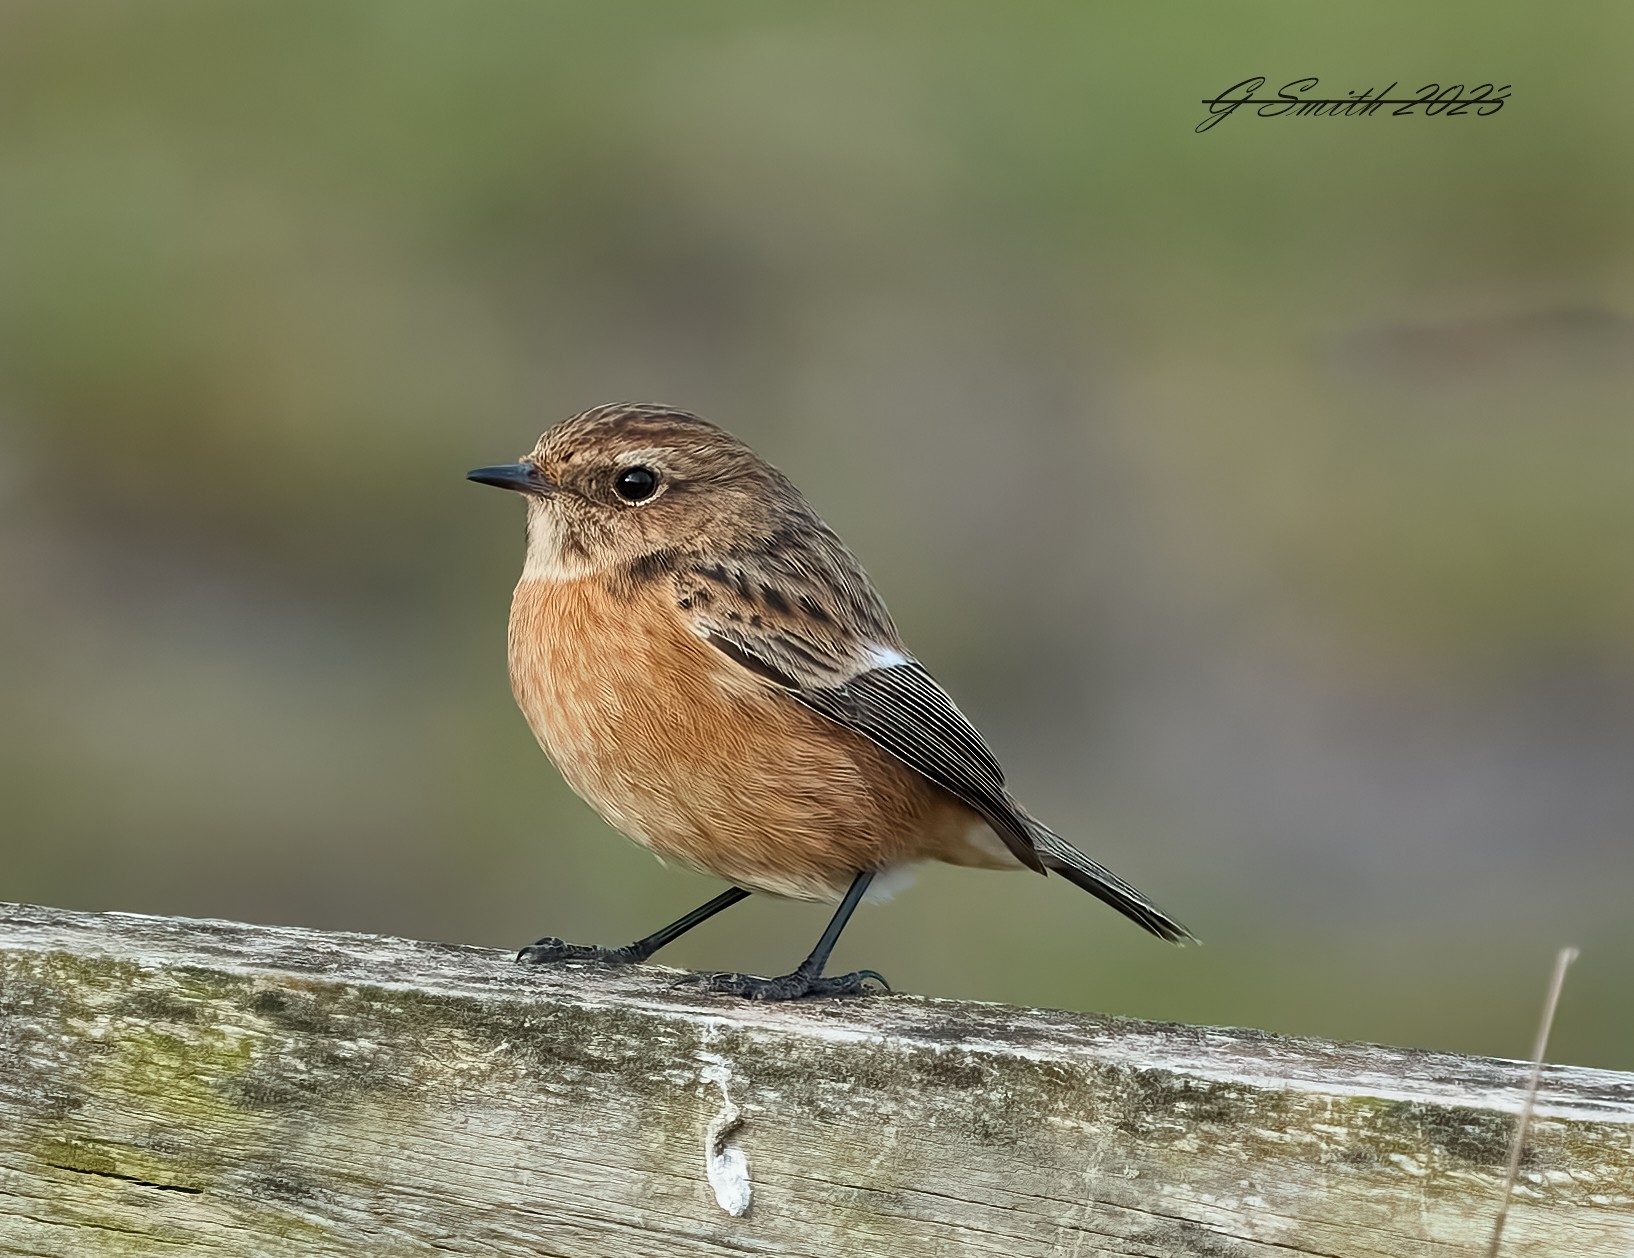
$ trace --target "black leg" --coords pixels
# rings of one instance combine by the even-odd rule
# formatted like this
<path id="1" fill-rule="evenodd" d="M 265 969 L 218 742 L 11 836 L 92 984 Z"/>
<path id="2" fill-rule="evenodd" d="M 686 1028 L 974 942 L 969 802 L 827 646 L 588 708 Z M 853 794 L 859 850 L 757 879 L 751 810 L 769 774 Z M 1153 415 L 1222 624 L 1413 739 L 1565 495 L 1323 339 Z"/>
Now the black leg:
<path id="1" fill-rule="evenodd" d="M 519 951 L 516 960 L 533 964 L 567 960 L 590 960 L 615 964 L 638 964 L 647 960 L 661 948 L 714 915 L 748 897 L 750 892 L 741 888 L 733 887 L 710 901 L 650 935 L 625 946 L 614 948 L 569 944 L 555 937 L 545 937 Z"/>
<path id="2" fill-rule="evenodd" d="M 862 994 L 869 979 L 889 991 L 889 986 L 881 975 L 869 969 L 838 976 L 822 977 L 822 971 L 841 933 L 874 877 L 872 870 L 857 875 L 813 951 L 792 974 L 770 979 L 735 973 L 697 974 L 681 980 L 681 984 L 698 984 L 708 991 L 734 995 L 753 1000 L 786 1000 L 809 996 Z"/>

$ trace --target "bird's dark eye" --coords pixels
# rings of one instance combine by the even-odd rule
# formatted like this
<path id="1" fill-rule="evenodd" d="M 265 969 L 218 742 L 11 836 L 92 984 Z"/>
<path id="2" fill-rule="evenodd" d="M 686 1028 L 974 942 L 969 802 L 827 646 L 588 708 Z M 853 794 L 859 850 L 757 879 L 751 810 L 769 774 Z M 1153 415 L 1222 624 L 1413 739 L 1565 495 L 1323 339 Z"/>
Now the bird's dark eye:
<path id="1" fill-rule="evenodd" d="M 650 498 L 658 487 L 658 475 L 652 470 L 643 466 L 633 466 L 625 469 L 618 473 L 614 481 L 614 488 L 619 497 L 630 503 L 640 502 Z"/>

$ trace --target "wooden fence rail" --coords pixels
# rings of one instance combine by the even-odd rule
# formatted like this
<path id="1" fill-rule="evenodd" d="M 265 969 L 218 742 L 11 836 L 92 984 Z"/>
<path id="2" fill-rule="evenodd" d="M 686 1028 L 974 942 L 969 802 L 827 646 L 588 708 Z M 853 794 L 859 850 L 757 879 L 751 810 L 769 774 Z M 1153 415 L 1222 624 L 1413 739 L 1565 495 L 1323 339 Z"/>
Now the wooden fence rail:
<path id="1" fill-rule="evenodd" d="M 1517 1062 L 908 997 L 758 1007 L 672 988 L 668 970 L 518 969 L 504 953 L 390 939 L 238 924 L 0 906 L 0 1253 L 88 1258 L 104 1255 L 554 1255 L 587 1258 L 1120 1255 L 1129 1258 L 1369 1258 L 1483 1254 L 1527 1069 Z M 1504 1240 L 1504 1258 L 1634 1255 L 1634 1074 L 1549 1067 Z"/>

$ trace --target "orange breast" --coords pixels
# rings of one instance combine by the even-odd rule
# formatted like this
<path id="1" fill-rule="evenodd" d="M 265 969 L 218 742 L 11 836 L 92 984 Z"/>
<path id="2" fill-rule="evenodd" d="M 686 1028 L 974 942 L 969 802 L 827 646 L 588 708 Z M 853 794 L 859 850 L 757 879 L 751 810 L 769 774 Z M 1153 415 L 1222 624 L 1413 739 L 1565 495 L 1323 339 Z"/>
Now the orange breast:
<path id="1" fill-rule="evenodd" d="M 811 899 L 836 899 L 857 872 L 928 858 L 987 864 L 966 851 L 976 814 L 871 743 L 809 710 L 729 660 L 689 631 L 661 588 L 649 587 L 631 598 L 615 595 L 594 577 L 571 582 L 523 581 L 515 593 L 510 626 L 510 671 L 514 694 L 534 733 L 572 787 L 618 829 L 660 855 L 754 890 Z"/>

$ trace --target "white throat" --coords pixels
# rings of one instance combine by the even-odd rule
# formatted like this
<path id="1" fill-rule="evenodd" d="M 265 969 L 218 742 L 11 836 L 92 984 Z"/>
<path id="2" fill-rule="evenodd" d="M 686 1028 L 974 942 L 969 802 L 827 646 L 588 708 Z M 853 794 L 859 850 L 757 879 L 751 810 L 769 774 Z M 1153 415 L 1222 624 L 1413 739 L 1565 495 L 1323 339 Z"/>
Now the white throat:
<path id="1" fill-rule="evenodd" d="M 529 501 L 527 516 L 527 545 L 522 580 L 558 583 L 580 579 L 594 570 L 582 557 L 568 555 L 562 544 L 561 525 L 555 513 L 543 502 Z"/>

